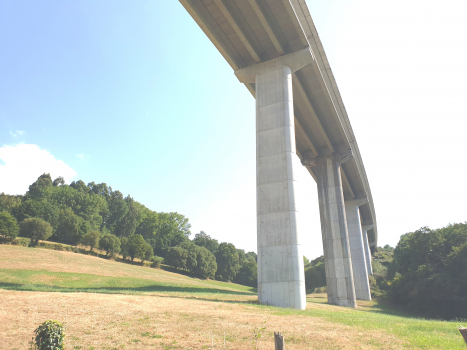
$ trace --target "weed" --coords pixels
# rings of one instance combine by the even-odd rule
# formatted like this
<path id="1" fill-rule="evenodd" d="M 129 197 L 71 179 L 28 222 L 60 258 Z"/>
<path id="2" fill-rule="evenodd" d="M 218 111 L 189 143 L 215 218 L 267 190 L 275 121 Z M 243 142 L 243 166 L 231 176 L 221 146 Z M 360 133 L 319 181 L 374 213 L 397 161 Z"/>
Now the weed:
<path id="1" fill-rule="evenodd" d="M 262 335 L 262 332 L 266 330 L 265 324 L 266 324 L 267 319 L 262 322 L 262 324 L 258 327 L 259 326 L 255 326 L 252 332 L 253 332 L 253 338 L 252 343 L 254 346 L 253 350 L 257 350 L 258 348 L 257 344 L 259 339 Z"/>

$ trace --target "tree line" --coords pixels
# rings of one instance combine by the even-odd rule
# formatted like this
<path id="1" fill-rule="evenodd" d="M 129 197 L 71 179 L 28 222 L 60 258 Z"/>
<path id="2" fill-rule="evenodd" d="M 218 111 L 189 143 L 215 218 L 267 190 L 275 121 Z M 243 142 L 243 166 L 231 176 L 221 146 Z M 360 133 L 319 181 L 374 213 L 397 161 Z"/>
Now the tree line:
<path id="1" fill-rule="evenodd" d="M 189 237 L 191 225 L 185 216 L 175 212 L 167 213 L 153 211 L 133 199 L 130 195 L 126 196 L 104 183 L 91 182 L 86 185 L 82 180 L 74 181 L 68 186 L 62 177 L 52 180 L 50 174 L 43 174 L 31 185 L 25 195 L 12 195 L 0 194 L 0 239 L 5 240 L 12 240 L 18 235 L 31 238 L 31 244 L 36 244 L 40 240 L 46 240 L 73 245 L 86 245 L 92 249 L 98 247 L 103 250 L 110 256 L 120 253 L 124 259 L 156 260 L 164 259 L 166 264 L 186 271 L 196 276 L 236 282 L 256 287 L 256 254 L 252 252 L 246 253 L 229 243 L 220 243 L 203 232 L 197 233 L 192 241 Z"/>
<path id="2" fill-rule="evenodd" d="M 401 236 L 396 248 L 387 245 L 383 247 L 375 247 L 372 257 L 373 274 L 369 279 L 372 296 L 420 316 L 443 319 L 467 319 L 467 223 L 458 223 L 434 230 L 424 227 Z M 307 291 L 326 286 L 324 260 L 322 256 L 307 264 L 305 271 L 305 276 Z"/>

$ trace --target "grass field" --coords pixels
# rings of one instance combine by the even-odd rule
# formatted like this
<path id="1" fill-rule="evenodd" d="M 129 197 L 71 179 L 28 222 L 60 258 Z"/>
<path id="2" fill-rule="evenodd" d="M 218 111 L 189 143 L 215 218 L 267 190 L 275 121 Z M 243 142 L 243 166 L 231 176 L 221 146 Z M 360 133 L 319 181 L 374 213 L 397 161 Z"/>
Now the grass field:
<path id="1" fill-rule="evenodd" d="M 266 327 L 258 343 L 260 349 L 274 349 L 273 332 L 280 331 L 285 336 L 287 349 L 466 349 L 465 345 L 457 329 L 459 323 L 411 318 L 375 302 L 360 302 L 357 310 L 326 305 L 326 295 L 309 295 L 307 310 L 301 311 L 277 308 L 257 304 L 256 290 L 231 283 L 201 280 L 166 271 L 119 263 L 95 257 L 67 252 L 1 245 L 0 253 L 0 349 L 27 349 L 35 328 L 46 319 L 57 319 L 66 325 L 66 349 L 229 349 L 253 349 L 254 329 L 262 326 Z"/>

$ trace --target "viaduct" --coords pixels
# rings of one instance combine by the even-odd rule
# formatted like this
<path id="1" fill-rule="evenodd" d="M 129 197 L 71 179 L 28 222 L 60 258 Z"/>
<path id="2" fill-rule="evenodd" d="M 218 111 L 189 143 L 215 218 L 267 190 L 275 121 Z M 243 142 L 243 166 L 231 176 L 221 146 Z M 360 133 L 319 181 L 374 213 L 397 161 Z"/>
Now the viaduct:
<path id="1" fill-rule="evenodd" d="M 356 300 L 371 300 L 368 277 L 371 273 L 371 247 L 377 243 L 377 229 L 375 212 L 369 185 L 358 146 L 334 77 L 305 0 L 179 0 L 233 69 L 236 76 L 256 99 L 256 137 L 258 280 L 258 298 L 261 303 L 288 308 L 305 309 L 306 300 L 303 257 L 301 239 L 305 233 L 300 224 L 300 214 L 296 204 L 296 173 L 298 167 L 305 166 L 317 183 L 328 300 L 330 304 L 356 308 Z"/>

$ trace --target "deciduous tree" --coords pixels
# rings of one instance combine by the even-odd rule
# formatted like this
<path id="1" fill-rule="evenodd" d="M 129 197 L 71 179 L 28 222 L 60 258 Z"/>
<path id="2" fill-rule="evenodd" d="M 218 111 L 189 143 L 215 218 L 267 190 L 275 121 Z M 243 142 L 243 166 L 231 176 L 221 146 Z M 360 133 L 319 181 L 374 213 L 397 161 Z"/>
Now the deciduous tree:
<path id="1" fill-rule="evenodd" d="M 0 238 L 8 242 L 14 240 L 17 236 L 19 232 L 19 227 L 17 221 L 11 214 L 6 211 L 2 211 L 1 213 L 0 211 Z"/>
<path id="2" fill-rule="evenodd" d="M 30 237 L 32 245 L 37 245 L 39 240 L 47 240 L 52 234 L 53 229 L 51 225 L 47 222 L 39 218 L 26 218 L 20 225 L 20 235 L 24 237 Z"/>

